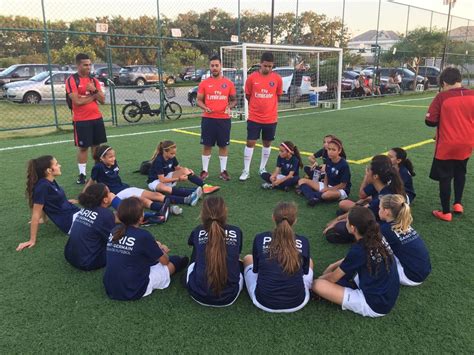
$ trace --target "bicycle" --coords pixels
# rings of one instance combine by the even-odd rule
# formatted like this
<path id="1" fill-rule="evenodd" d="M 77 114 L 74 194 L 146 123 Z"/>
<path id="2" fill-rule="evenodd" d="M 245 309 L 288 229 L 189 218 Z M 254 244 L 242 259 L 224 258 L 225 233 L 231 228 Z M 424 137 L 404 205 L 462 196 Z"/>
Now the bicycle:
<path id="1" fill-rule="evenodd" d="M 151 108 L 149 103 L 146 99 L 143 101 L 139 101 L 136 99 L 126 99 L 125 101 L 130 103 L 123 107 L 122 112 L 125 120 L 131 123 L 136 123 L 142 118 L 144 114 L 152 116 L 159 115 L 161 114 L 161 106 L 156 109 Z M 173 101 L 169 101 L 169 99 L 174 97 L 175 93 L 174 89 L 169 89 L 165 88 L 165 93 L 164 97 L 165 105 L 164 112 L 166 117 L 171 120 L 172 119 L 176 120 L 180 118 L 182 114 L 182 107 L 177 102 Z M 137 93 L 143 94 L 146 89 L 145 88 L 137 90 Z"/>

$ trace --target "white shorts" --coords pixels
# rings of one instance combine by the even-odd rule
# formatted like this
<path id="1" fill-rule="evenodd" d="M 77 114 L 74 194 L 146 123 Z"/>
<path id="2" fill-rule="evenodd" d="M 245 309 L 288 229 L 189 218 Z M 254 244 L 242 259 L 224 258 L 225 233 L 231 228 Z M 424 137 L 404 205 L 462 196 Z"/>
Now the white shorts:
<path id="1" fill-rule="evenodd" d="M 415 282 L 409 279 L 405 274 L 403 267 L 400 262 L 398 258 L 395 255 L 395 259 L 399 276 L 400 282 L 401 285 L 410 286 L 418 286 L 422 284 L 422 282 Z"/>
<path id="2" fill-rule="evenodd" d="M 122 200 L 131 197 L 136 197 L 140 198 L 143 193 L 146 190 L 139 188 L 134 187 L 130 187 L 123 190 L 116 194 L 116 196 L 120 198 Z"/>
<path id="3" fill-rule="evenodd" d="M 367 303 L 364 295 L 361 289 L 356 289 L 346 288 L 344 290 L 344 296 L 342 306 L 341 306 L 343 310 L 349 310 L 366 317 L 380 317 L 386 315 L 384 314 L 375 313 Z M 358 286 L 359 283 L 359 279 L 357 274 L 354 279 L 354 281 Z"/>
<path id="4" fill-rule="evenodd" d="M 313 271 L 310 267 L 308 274 L 303 275 L 303 280 L 305 288 L 305 298 L 303 302 L 298 306 L 294 308 L 288 309 L 271 309 L 264 306 L 260 304 L 256 298 L 255 293 L 256 285 L 257 287 L 258 273 L 253 273 L 253 264 L 246 267 L 244 271 L 244 276 L 247 289 L 249 295 L 254 305 L 260 309 L 272 313 L 290 313 L 295 312 L 303 308 L 308 302 L 310 298 L 310 294 L 309 291 L 311 288 L 313 280 Z"/>
<path id="5" fill-rule="evenodd" d="M 170 187 L 174 187 L 176 184 L 176 182 L 163 183 L 158 179 L 156 179 L 148 184 L 148 188 L 152 191 L 157 191 L 157 188 L 159 184 L 164 185 Z M 166 178 L 172 178 L 173 176 L 173 172 L 171 172 L 166 175 Z"/>
<path id="6" fill-rule="evenodd" d="M 142 297 L 148 296 L 156 289 L 164 289 L 168 287 L 170 283 L 170 274 L 169 270 L 167 266 L 160 263 L 158 263 L 150 267 L 149 282 L 146 291 Z"/>
<path id="7" fill-rule="evenodd" d="M 217 307 L 215 308 L 231 306 L 237 299 L 239 297 L 240 293 L 243 289 L 244 281 L 242 273 L 240 273 L 239 288 L 239 290 L 234 300 L 228 304 L 224 305 L 218 305 L 206 304 L 199 301 L 195 299 L 191 296 L 192 299 L 201 305 L 211 307 Z M 186 284 L 188 284 L 190 274 L 194 271 L 195 261 L 188 266 L 186 281 Z"/>
<path id="8" fill-rule="evenodd" d="M 348 196 L 345 190 L 341 189 L 339 189 L 338 192 L 340 193 L 340 197 L 339 200 L 343 200 L 348 198 Z M 323 189 L 324 189 L 324 182 L 319 182 L 319 191 Z M 327 186 L 331 187 L 333 186 L 329 185 Z"/>

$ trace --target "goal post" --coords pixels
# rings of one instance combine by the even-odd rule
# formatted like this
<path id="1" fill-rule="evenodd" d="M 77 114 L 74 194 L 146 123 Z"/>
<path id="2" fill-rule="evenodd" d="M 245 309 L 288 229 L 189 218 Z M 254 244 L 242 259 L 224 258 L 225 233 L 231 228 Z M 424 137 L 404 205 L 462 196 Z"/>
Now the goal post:
<path id="1" fill-rule="evenodd" d="M 279 45 L 247 43 L 233 45 L 220 47 L 220 54 L 224 75 L 234 81 L 237 90 L 238 102 L 233 114 L 244 115 L 248 119 L 248 104 L 244 97 L 244 86 L 248 75 L 258 69 L 261 56 L 264 52 L 271 52 L 274 56 L 274 66 L 273 70 L 283 78 L 283 93 L 279 103 L 279 111 L 319 107 L 341 109 L 341 91 L 343 59 L 343 52 L 342 48 L 320 47 Z"/>

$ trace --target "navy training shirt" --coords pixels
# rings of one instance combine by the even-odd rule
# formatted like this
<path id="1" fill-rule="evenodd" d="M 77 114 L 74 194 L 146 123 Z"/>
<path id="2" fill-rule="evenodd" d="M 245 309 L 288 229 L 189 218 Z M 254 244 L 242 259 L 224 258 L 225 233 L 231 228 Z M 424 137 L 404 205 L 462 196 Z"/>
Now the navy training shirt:
<path id="1" fill-rule="evenodd" d="M 295 172 L 293 176 L 299 176 L 299 160 L 294 154 L 290 159 L 286 159 L 279 156 L 278 155 L 276 167 L 280 168 L 280 174 L 287 176 L 288 176 L 291 171 Z"/>
<path id="2" fill-rule="evenodd" d="M 381 314 L 388 314 L 395 304 L 398 297 L 400 285 L 395 259 L 390 265 L 387 272 L 386 264 L 382 256 L 378 253 L 371 253 L 370 258 L 372 274 L 367 267 L 367 252 L 362 240 L 353 244 L 340 266 L 341 270 L 348 276 L 353 277 L 357 274 L 359 278 L 359 288 L 363 293 L 367 303 L 374 312 Z M 387 242 L 387 248 L 390 248 Z"/>
<path id="3" fill-rule="evenodd" d="M 330 160 L 326 149 L 324 147 L 313 154 L 314 157 L 317 158 L 322 158 L 323 164 L 327 164 L 328 160 Z"/>
<path id="4" fill-rule="evenodd" d="M 386 185 L 377 194 L 372 196 L 372 199 L 369 204 L 368 207 L 373 213 L 377 221 L 380 221 L 379 212 L 380 197 L 384 195 L 390 194 L 394 194 L 393 193 L 390 187 L 390 186 Z"/>
<path id="5" fill-rule="evenodd" d="M 192 297 L 198 301 L 205 304 L 220 305 L 226 305 L 232 302 L 236 297 L 239 291 L 239 284 L 241 272 L 241 265 L 239 259 L 240 254 L 242 250 L 242 231 L 238 227 L 231 225 L 226 225 L 224 229 L 226 234 L 225 240 L 227 253 L 227 284 L 219 296 L 213 292 L 208 283 L 206 269 L 206 248 L 208 241 L 208 234 L 201 225 L 193 230 L 188 240 L 188 245 L 193 246 L 194 270 L 189 276 L 187 287 Z"/>
<path id="6" fill-rule="evenodd" d="M 258 274 L 257 285 L 255 291 L 255 296 L 259 303 L 265 307 L 272 309 L 289 309 L 294 308 L 302 304 L 306 296 L 306 292 L 303 277 L 304 274 L 308 274 L 310 261 L 310 249 L 308 240 L 302 236 L 296 235 L 295 240 L 296 246 L 301 255 L 302 261 L 300 270 L 291 275 L 286 274 L 281 266 L 276 259 L 269 259 L 269 246 L 272 239 L 271 231 L 256 235 L 253 244 L 253 272 Z"/>
<path id="7" fill-rule="evenodd" d="M 91 209 L 82 208 L 73 223 L 69 235 L 70 235 L 64 251 L 66 260 L 72 265 L 81 270 L 94 270 L 104 267 L 106 263 L 106 247 L 109 235 L 115 226 L 115 218 L 113 212 L 108 209 L 99 206 Z"/>
<path id="8" fill-rule="evenodd" d="M 170 172 L 174 172 L 176 166 L 180 166 L 175 156 L 171 159 L 167 160 L 166 161 L 163 155 L 158 155 L 152 163 L 148 176 L 147 182 L 150 183 L 158 179 L 158 176 L 161 175 L 167 176 Z"/>
<path id="9" fill-rule="evenodd" d="M 398 233 L 392 230 L 392 223 L 382 222 L 381 225 L 381 232 L 386 239 L 403 268 L 405 274 L 411 281 L 418 282 L 423 282 L 431 272 L 431 266 L 429 253 L 424 242 L 417 232 L 412 228 L 410 227 L 408 231 L 404 233 Z"/>
<path id="10" fill-rule="evenodd" d="M 346 183 L 346 187 L 344 189 L 349 196 L 351 185 L 351 175 L 350 168 L 347 162 L 344 158 L 342 158 L 336 163 L 329 159 L 326 164 L 325 172 L 328 179 L 328 185 L 335 186 L 341 183 Z"/>
<path id="11" fill-rule="evenodd" d="M 402 166 L 401 166 L 399 170 L 399 173 L 404 185 L 404 187 L 410 203 L 412 203 L 416 196 L 416 195 L 413 183 L 413 178 L 406 167 Z"/>
<path id="12" fill-rule="evenodd" d="M 36 183 L 33 190 L 33 204 L 43 205 L 43 211 L 60 230 L 67 234 L 71 228 L 73 215 L 80 210 L 79 208 L 68 201 L 64 191 L 55 180 L 51 181 L 45 178 L 41 178 Z"/>
<path id="13" fill-rule="evenodd" d="M 106 261 L 106 266 L 103 281 L 107 294 L 110 298 L 120 300 L 131 300 L 140 299 L 146 291 L 149 281 L 150 267 L 158 263 L 159 258 L 163 255 L 163 251 L 160 249 L 151 233 L 145 230 L 134 227 L 128 227 L 126 231 L 125 236 L 116 243 L 112 242 L 112 233 L 110 236 L 107 244 Z"/>
<path id="14" fill-rule="evenodd" d="M 119 173 L 120 170 L 116 160 L 112 167 L 108 167 L 102 162 L 96 163 L 92 169 L 91 174 L 91 179 L 96 182 L 105 184 L 109 189 L 112 193 L 117 194 L 121 191 L 129 187 L 130 186 L 122 182 Z"/>

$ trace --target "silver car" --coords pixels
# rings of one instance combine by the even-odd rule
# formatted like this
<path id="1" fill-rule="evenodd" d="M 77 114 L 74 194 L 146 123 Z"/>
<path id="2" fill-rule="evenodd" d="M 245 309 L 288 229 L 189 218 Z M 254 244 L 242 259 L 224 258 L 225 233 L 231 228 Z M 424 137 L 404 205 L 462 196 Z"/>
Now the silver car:
<path id="1" fill-rule="evenodd" d="M 52 100 L 52 95 L 50 75 L 49 71 L 39 73 L 39 74 L 27 80 L 10 83 L 3 86 L 3 97 L 11 101 L 33 104 L 36 104 L 43 100 Z M 68 71 L 52 71 L 52 80 L 54 87 L 55 99 L 61 100 L 65 100 L 66 96 L 65 82 L 67 78 L 75 72 Z"/>

